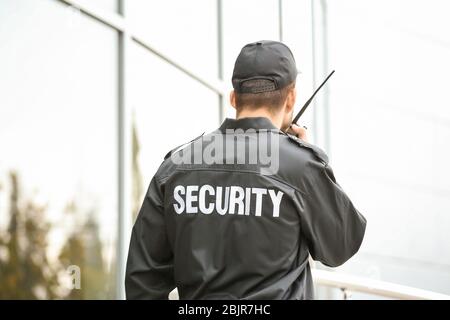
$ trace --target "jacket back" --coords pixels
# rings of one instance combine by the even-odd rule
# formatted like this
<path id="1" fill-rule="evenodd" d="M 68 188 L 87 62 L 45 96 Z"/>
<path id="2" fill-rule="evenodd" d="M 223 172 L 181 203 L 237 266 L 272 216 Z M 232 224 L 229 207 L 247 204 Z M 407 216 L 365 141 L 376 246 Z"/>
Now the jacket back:
<path id="1" fill-rule="evenodd" d="M 342 264 L 357 252 L 364 236 L 366 221 L 336 181 L 326 155 L 321 149 L 280 131 L 266 118 L 245 118 L 237 120 L 227 119 L 217 131 L 202 136 L 168 154 L 152 180 L 133 229 L 127 264 L 126 285 L 127 298 L 147 298 L 166 299 L 169 292 L 176 286 L 181 299 L 313 299 L 313 287 L 308 256 L 332 267 Z"/>

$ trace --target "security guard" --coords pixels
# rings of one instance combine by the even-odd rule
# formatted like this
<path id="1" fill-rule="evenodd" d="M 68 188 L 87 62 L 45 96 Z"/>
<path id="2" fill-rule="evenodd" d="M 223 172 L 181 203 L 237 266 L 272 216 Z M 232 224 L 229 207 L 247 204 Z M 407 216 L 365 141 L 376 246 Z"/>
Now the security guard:
<path id="1" fill-rule="evenodd" d="M 236 60 L 232 80 L 234 90 L 230 93 L 230 102 L 236 109 L 236 119 L 226 119 L 218 130 L 199 137 L 188 143 L 169 152 L 151 181 L 132 232 L 126 271 L 126 294 L 128 299 L 167 299 L 170 291 L 177 287 L 181 299 L 313 299 L 313 285 L 308 256 L 332 268 L 341 265 L 358 251 L 365 233 L 366 221 L 336 181 L 326 154 L 319 148 L 307 142 L 305 129 L 291 125 L 296 94 L 295 84 L 297 73 L 295 61 L 290 49 L 279 41 L 260 41 L 245 45 Z"/>

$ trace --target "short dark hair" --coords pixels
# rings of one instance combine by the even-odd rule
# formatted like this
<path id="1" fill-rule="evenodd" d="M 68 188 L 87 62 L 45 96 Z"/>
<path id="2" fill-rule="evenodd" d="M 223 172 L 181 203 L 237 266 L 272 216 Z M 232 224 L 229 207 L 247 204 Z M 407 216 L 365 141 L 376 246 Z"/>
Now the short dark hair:
<path id="1" fill-rule="evenodd" d="M 236 106 L 237 112 L 245 108 L 256 109 L 265 106 L 269 107 L 270 111 L 273 112 L 277 111 L 283 104 L 286 99 L 288 94 L 291 89 L 295 87 L 295 81 L 283 88 L 273 91 L 253 93 L 239 93 L 235 92 L 236 102 Z M 255 88 L 273 85 L 272 80 L 260 79 L 256 79 L 252 80 L 248 80 L 241 84 L 248 89 Z"/>

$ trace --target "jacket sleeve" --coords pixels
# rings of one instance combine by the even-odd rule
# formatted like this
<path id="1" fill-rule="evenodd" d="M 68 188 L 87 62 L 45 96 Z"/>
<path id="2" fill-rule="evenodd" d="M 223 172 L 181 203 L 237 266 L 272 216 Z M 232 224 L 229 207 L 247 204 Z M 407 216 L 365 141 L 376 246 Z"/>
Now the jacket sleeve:
<path id="1" fill-rule="evenodd" d="M 349 198 L 337 182 L 334 176 L 332 168 L 326 163 L 314 161 L 309 163 L 304 182 L 304 187 L 307 193 L 303 198 L 303 209 L 301 213 L 301 224 L 312 258 L 319 261 L 328 266 L 332 267 L 336 267 L 342 264 L 352 257 L 359 249 L 365 233 L 366 224 L 366 220 L 362 214 L 356 209 Z"/>
<path id="2" fill-rule="evenodd" d="M 162 191 L 158 186 L 154 176 L 150 184 L 132 231 L 126 269 L 125 281 L 126 299 L 168 299 L 168 295 L 175 287 L 173 275 L 173 254 L 168 240 L 165 223 Z"/>

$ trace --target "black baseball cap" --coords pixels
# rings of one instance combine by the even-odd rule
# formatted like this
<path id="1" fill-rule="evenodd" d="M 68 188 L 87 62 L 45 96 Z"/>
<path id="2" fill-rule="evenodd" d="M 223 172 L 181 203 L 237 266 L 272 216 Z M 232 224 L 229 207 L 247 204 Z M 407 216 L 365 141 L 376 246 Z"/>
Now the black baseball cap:
<path id="1" fill-rule="evenodd" d="M 298 74 L 294 57 L 288 46 L 281 42 L 268 40 L 263 40 L 251 43 L 244 46 L 237 58 L 235 64 L 232 77 L 232 82 L 234 90 L 238 93 L 256 93 L 274 91 L 282 88 L 295 81 Z M 246 87 L 245 82 L 249 80 L 268 80 L 271 82 L 263 81 L 261 86 L 256 86 Z"/>

